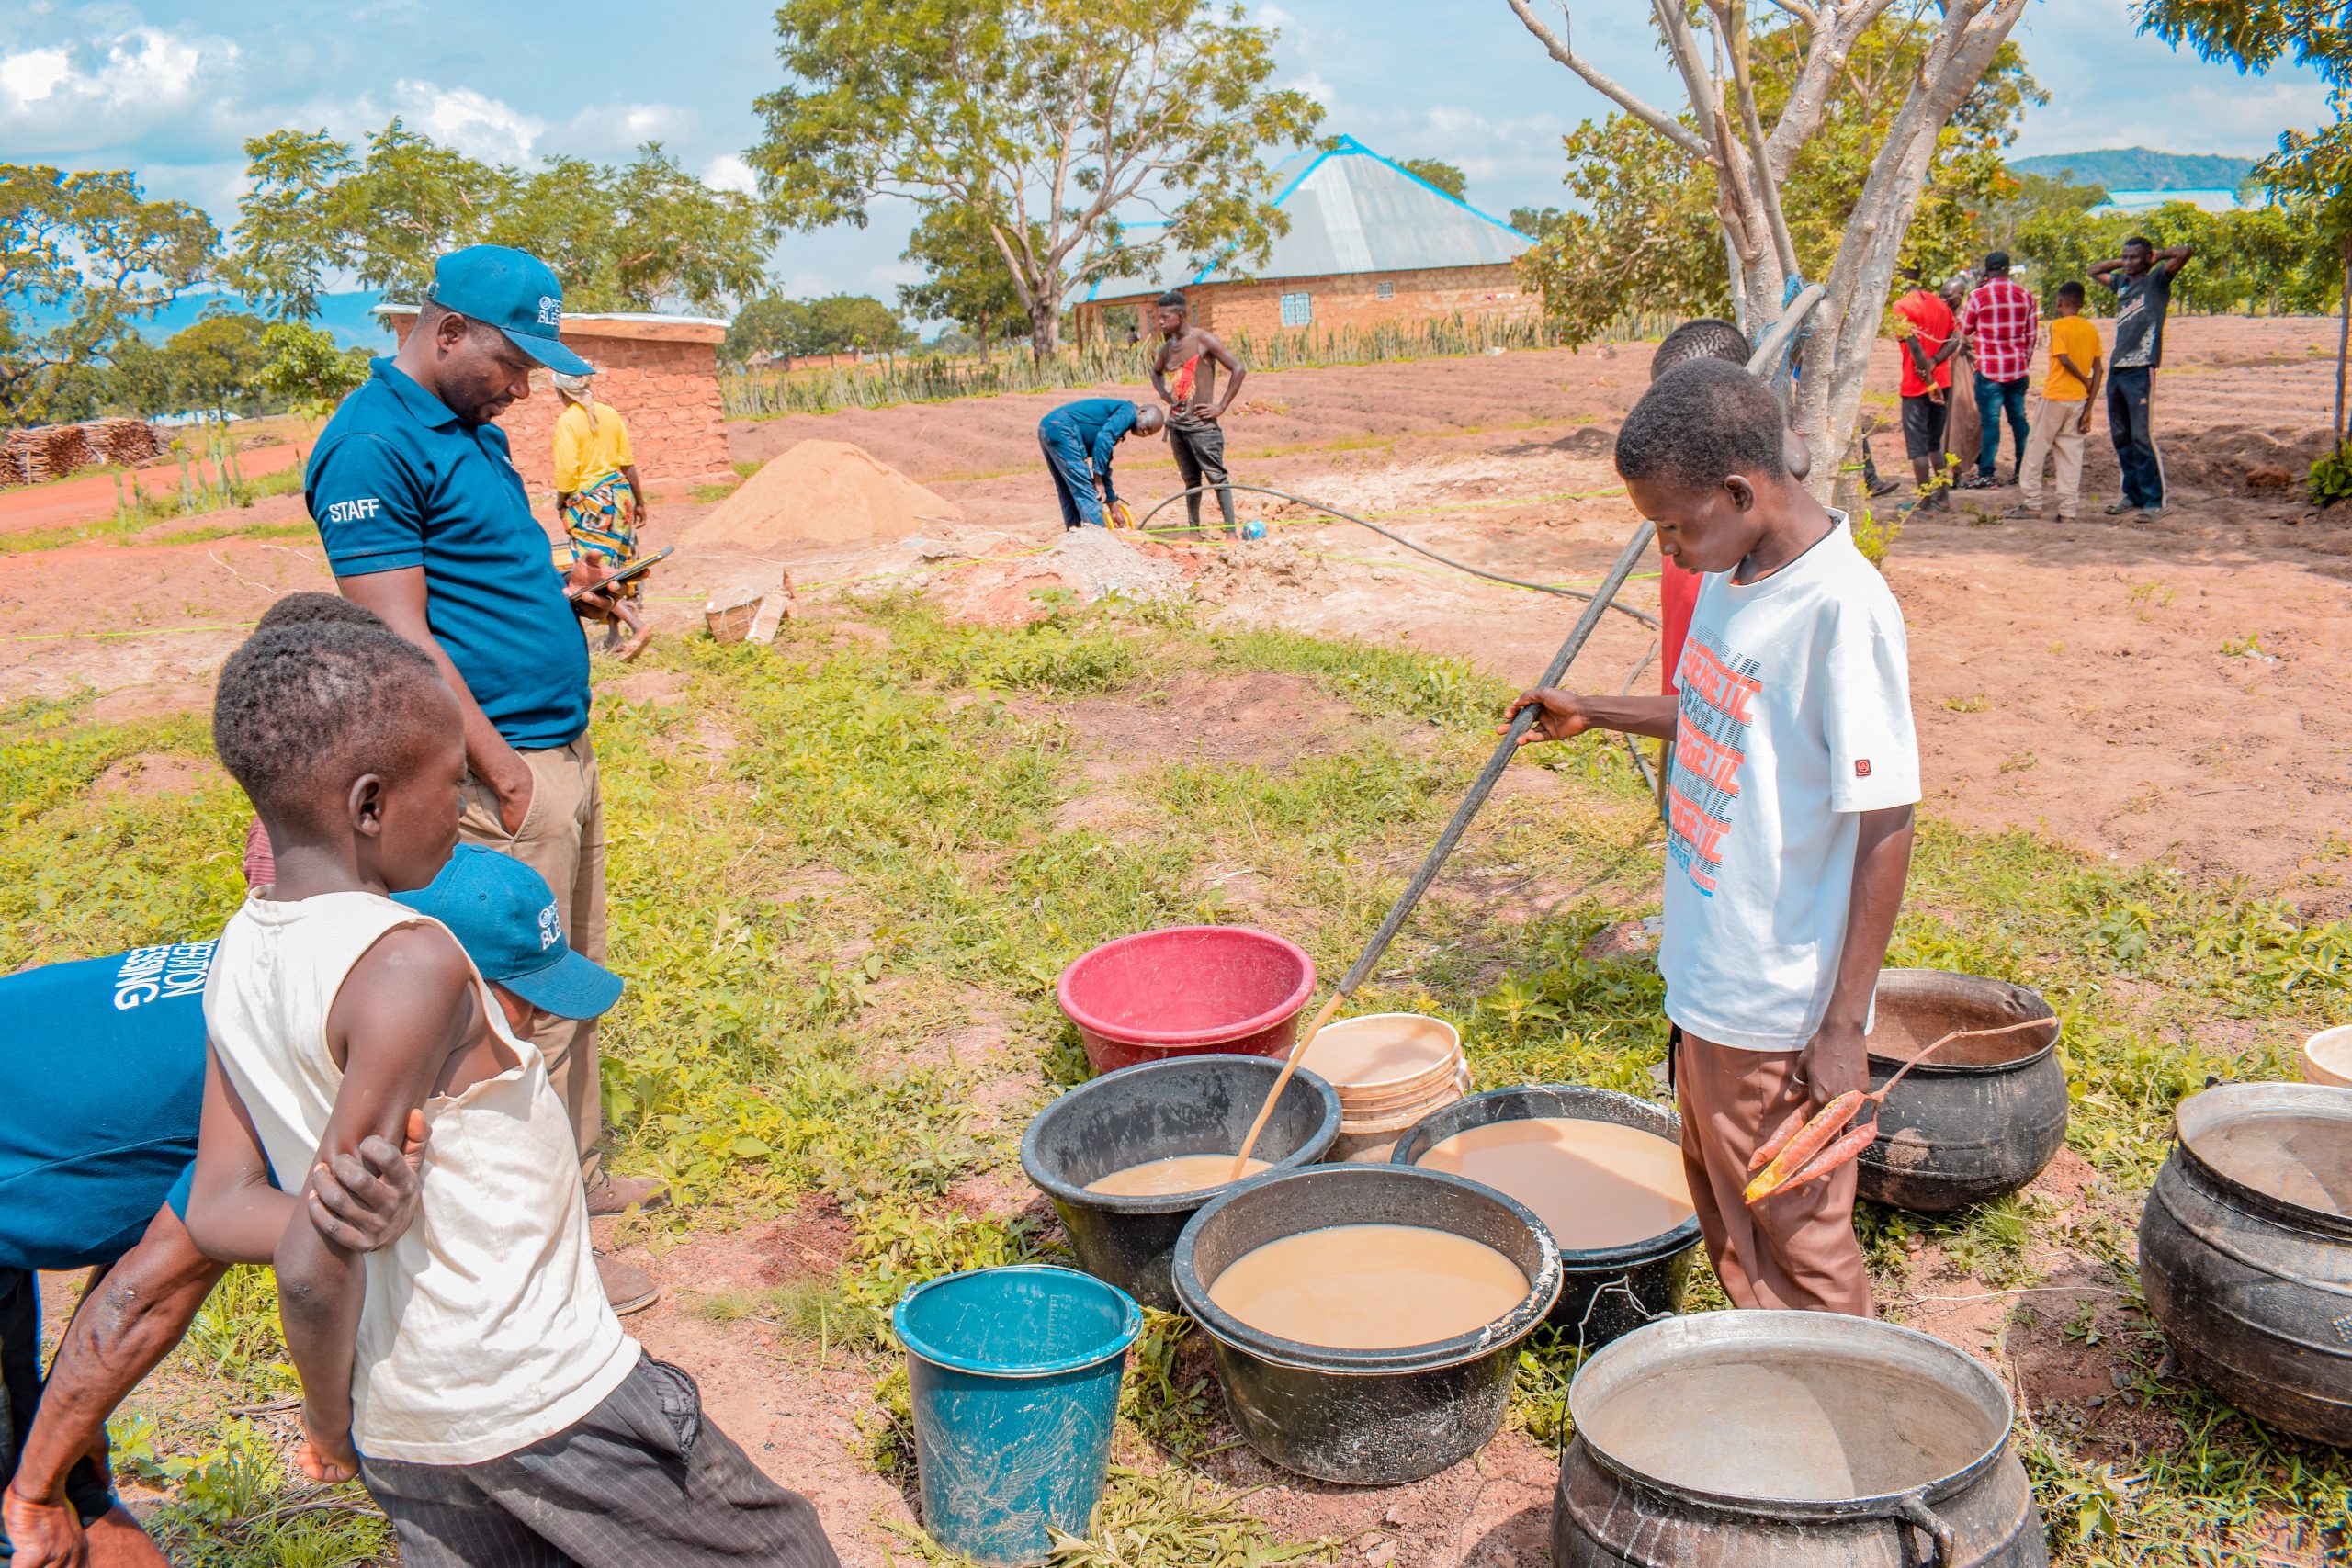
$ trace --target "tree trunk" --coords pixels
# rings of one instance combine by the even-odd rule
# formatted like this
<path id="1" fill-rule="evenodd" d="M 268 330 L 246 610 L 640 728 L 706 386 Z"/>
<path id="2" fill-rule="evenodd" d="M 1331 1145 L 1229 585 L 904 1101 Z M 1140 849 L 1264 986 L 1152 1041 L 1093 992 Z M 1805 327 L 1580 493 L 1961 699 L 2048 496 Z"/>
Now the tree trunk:
<path id="1" fill-rule="evenodd" d="M 2331 443 L 2340 450 L 2346 439 L 2346 376 L 2347 358 L 2352 356 L 2352 241 L 2345 245 L 2346 265 L 2345 284 L 2339 310 L 2339 348 L 2336 370 L 2335 411 L 2331 429 Z"/>
<path id="2" fill-rule="evenodd" d="M 1059 347 L 1059 328 L 1058 290 L 1049 285 L 1035 289 L 1028 310 L 1034 360 L 1041 363 L 1056 355 Z"/>

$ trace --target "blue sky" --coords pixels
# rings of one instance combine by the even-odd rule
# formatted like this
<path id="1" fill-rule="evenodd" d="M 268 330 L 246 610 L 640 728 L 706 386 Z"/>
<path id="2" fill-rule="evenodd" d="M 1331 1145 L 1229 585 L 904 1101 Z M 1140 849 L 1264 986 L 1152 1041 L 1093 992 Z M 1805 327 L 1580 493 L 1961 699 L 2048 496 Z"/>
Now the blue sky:
<path id="1" fill-rule="evenodd" d="M 411 125 L 481 156 L 526 162 L 556 151 L 615 160 L 656 137 L 714 185 L 749 184 L 740 152 L 758 135 L 752 100 L 777 82 L 770 6 L 737 0 L 657 4 L 577 0 L 560 6 L 509 0 L 360 0 L 344 6 L 268 0 L 184 4 L 0 0 L 0 157 L 83 168 L 135 167 L 153 192 L 199 202 L 228 226 L 243 180 L 242 138 L 281 126 L 323 127 L 354 138 L 400 113 Z M 1466 170 L 1471 201 L 1494 212 L 1558 200 L 1559 136 L 1604 102 L 1545 56 L 1499 0 L 1250 0 L 1254 16 L 1281 29 L 1282 78 L 1326 105 L 1327 124 L 1396 159 L 1438 156 Z M 2016 152 L 2026 153 L 2142 144 L 2170 151 L 2262 154 L 2287 125 L 2315 126 L 2324 115 L 2324 91 L 2301 71 L 2248 79 L 2132 33 L 2125 0 L 2034 0 L 2017 37 L 2053 102 L 2029 113 Z M 915 271 L 898 260 L 909 220 L 903 208 L 878 207 L 871 227 L 791 237 L 778 250 L 772 272 L 786 292 L 870 291 L 886 298 Z M 1607 70 L 1667 101 L 1672 86 L 1634 0 L 1584 0 L 1575 7 L 1577 42 Z"/>

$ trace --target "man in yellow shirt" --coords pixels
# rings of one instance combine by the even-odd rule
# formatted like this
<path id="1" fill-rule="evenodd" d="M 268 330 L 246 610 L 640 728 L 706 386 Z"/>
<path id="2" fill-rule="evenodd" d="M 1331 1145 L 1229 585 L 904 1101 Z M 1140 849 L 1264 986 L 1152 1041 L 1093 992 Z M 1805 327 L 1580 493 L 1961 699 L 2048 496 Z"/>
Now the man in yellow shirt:
<path id="1" fill-rule="evenodd" d="M 2056 513 L 2060 521 L 2073 521 L 2077 512 L 2084 444 L 2104 367 L 2101 343 L 2096 328 L 2081 315 L 2086 295 L 2081 282 L 2062 283 L 2052 296 L 2054 313 L 2049 323 L 2050 369 L 2028 412 L 2029 436 L 2018 475 L 2023 501 L 2004 514 L 2014 519 L 2042 516 L 2042 473 L 2045 461 L 2055 454 Z"/>
<path id="2" fill-rule="evenodd" d="M 553 468 L 559 513 L 573 547 L 575 583 L 596 582 L 636 558 L 638 530 L 646 516 L 645 492 L 638 474 L 626 426 L 617 411 L 595 399 L 591 389 L 591 374 L 553 378 L 563 406 L 553 433 Z M 651 636 L 635 604 L 643 584 L 643 574 L 611 587 L 612 615 L 603 647 L 627 660 L 642 651 Z M 634 635 L 624 647 L 619 638 L 623 622 Z"/>

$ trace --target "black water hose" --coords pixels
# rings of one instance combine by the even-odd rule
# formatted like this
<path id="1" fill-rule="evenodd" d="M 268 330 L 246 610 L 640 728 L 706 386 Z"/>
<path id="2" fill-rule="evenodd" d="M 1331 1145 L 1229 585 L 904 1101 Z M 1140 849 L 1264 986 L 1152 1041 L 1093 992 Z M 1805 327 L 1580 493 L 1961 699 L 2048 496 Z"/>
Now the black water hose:
<path id="1" fill-rule="evenodd" d="M 1592 602 L 1596 592 L 1558 584 L 1539 583 L 1513 578 L 1454 559 L 1382 525 L 1312 500 L 1263 486 L 1230 483 L 1223 486 L 1196 486 L 1173 493 L 1154 505 L 1136 524 L 1139 530 L 1148 525 L 1150 518 L 1179 500 L 1220 490 L 1269 495 L 1363 526 L 1414 552 L 1476 577 L 1522 589 Z M 1657 618 L 1617 602 L 1614 597 L 1616 584 L 1612 583 L 1605 605 L 1655 630 L 1660 627 Z"/>

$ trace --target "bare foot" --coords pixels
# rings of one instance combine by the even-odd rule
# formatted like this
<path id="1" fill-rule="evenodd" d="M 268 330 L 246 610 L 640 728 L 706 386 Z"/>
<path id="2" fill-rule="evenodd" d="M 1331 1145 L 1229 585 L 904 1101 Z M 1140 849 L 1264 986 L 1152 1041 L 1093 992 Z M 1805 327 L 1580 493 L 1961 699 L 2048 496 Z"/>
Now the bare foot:
<path id="1" fill-rule="evenodd" d="M 618 658 L 623 661 L 633 660 L 652 640 L 654 634 L 650 627 L 639 631 L 618 649 Z"/>

